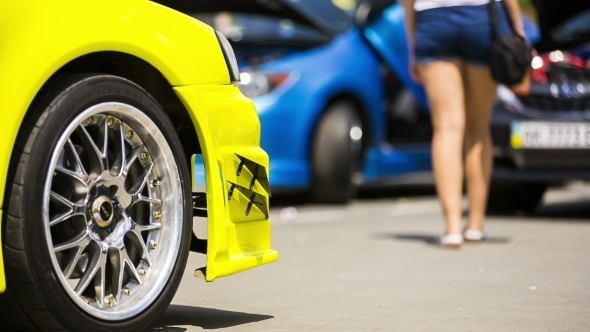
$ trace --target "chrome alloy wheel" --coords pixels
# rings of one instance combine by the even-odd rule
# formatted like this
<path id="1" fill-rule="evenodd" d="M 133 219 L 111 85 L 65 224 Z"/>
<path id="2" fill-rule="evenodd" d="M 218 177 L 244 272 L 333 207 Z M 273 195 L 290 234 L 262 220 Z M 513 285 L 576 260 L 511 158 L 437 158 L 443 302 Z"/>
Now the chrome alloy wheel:
<path id="1" fill-rule="evenodd" d="M 176 163 L 169 145 L 156 124 L 137 108 L 123 103 L 109 102 L 96 105 L 82 112 L 66 129 L 53 152 L 44 189 L 43 215 L 48 245 L 54 268 L 63 286 L 72 299 L 86 312 L 97 318 L 112 321 L 130 318 L 140 313 L 155 301 L 170 278 L 179 249 L 183 219 L 183 192 Z"/>

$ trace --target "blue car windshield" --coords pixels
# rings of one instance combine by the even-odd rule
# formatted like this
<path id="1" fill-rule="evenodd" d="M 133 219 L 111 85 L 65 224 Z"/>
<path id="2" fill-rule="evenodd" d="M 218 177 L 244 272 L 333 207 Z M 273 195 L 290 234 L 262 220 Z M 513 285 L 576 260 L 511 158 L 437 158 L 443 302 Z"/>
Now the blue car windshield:
<path id="1" fill-rule="evenodd" d="M 221 12 L 217 13 L 209 13 L 205 14 L 201 13 L 193 14 L 192 16 L 213 27 L 229 39 L 233 44 L 268 46 L 292 46 L 311 47 L 324 44 L 330 41 L 330 37 L 324 33 L 312 27 L 294 22 L 292 20 L 254 14 Z"/>
<path id="2" fill-rule="evenodd" d="M 283 0 L 283 2 L 287 3 L 295 8 L 312 21 L 335 34 L 343 32 L 350 28 L 353 24 L 353 16 L 358 4 L 358 0 Z"/>
<path id="3" fill-rule="evenodd" d="M 357 5 L 357 0 L 280 0 L 285 4 L 308 19 L 311 24 L 303 24 L 278 16 L 268 16 L 254 13 L 232 12 L 202 13 L 193 13 L 192 16 L 212 26 L 223 34 L 233 43 L 268 45 L 290 45 L 313 46 L 329 42 L 331 36 L 344 32 L 353 25 L 353 15 Z"/>

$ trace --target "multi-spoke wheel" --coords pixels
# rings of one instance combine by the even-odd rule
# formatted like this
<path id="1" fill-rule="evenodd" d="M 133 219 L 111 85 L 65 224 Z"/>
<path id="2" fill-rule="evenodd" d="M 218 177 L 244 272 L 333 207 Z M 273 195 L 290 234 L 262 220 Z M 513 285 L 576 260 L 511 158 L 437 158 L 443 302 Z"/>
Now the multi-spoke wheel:
<path id="1" fill-rule="evenodd" d="M 65 79 L 54 83 L 59 87 L 44 95 L 49 106 L 39 99 L 33 106 L 26 120 L 36 126 L 24 126 L 19 135 L 22 150 L 13 156 L 11 189 L 6 227 L 5 247 L 8 269 L 9 293 L 0 297 L 0 305 L 13 307 L 15 319 L 11 323 L 16 328 L 41 330 L 50 329 L 86 330 L 105 329 L 140 330 L 146 328 L 168 305 L 179 283 L 188 253 L 190 234 L 190 186 L 187 166 L 174 128 L 158 104 L 143 90 L 131 82 L 112 76 L 89 76 L 81 80 Z"/>

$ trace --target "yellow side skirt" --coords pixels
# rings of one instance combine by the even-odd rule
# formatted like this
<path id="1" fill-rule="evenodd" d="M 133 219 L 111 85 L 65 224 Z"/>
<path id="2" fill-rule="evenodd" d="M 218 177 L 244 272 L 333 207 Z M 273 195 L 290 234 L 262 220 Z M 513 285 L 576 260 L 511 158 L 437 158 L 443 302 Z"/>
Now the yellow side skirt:
<path id="1" fill-rule="evenodd" d="M 3 261 L 2 249 L 1 234 L 0 235 L 0 293 L 2 293 L 5 291 L 6 287 L 5 275 Z M 0 210 L 0 231 L 2 228 L 2 210 Z"/>

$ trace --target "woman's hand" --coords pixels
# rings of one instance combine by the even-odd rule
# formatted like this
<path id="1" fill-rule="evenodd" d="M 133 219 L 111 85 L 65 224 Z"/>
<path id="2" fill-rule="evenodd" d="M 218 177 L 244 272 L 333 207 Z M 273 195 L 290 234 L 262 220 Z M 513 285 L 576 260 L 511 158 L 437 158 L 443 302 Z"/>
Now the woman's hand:
<path id="1" fill-rule="evenodd" d="M 421 83 L 419 69 L 418 71 L 418 67 L 414 60 L 413 56 L 410 56 L 409 65 L 408 67 L 410 76 L 413 81 L 417 83 Z"/>
<path id="2" fill-rule="evenodd" d="M 514 25 L 514 29 L 517 34 L 526 39 L 526 36 L 524 30 L 521 16 L 521 12 L 518 0 L 503 0 L 506 7 L 511 20 Z"/>
<path id="3" fill-rule="evenodd" d="M 409 55 L 408 68 L 410 77 L 414 82 L 418 83 L 420 82 L 418 70 L 414 60 L 413 49 L 414 45 L 415 15 L 414 6 L 415 0 L 402 0 L 405 12 L 405 23 L 407 39 Z"/>
<path id="4" fill-rule="evenodd" d="M 515 23 L 514 30 L 516 33 L 517 34 L 523 38 L 523 39 L 528 40 L 527 36 L 526 36 L 522 22 L 523 21 L 518 21 L 520 22 Z"/>

